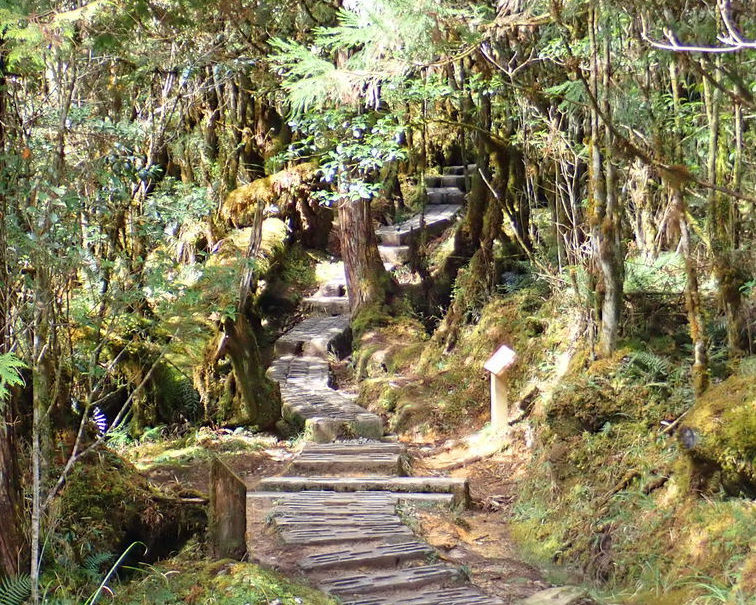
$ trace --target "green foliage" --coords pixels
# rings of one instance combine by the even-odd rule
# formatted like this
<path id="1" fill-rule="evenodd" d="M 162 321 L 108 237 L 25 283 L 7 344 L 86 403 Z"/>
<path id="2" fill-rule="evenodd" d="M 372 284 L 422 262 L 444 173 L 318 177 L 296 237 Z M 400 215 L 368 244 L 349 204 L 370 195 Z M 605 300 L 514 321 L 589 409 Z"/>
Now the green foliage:
<path id="1" fill-rule="evenodd" d="M 683 291 L 685 284 L 684 259 L 678 253 L 669 252 L 661 254 L 653 260 L 648 261 L 638 258 L 628 260 L 625 264 L 625 292 L 678 293 Z"/>
<path id="2" fill-rule="evenodd" d="M 26 602 L 30 595 L 32 586 L 30 577 L 26 574 L 21 574 L 11 577 L 5 577 L 0 580 L 0 605 L 21 605 Z"/>
<path id="3" fill-rule="evenodd" d="M 211 561 L 193 560 L 183 557 L 145 568 L 143 576 L 138 582 L 117 587 L 111 602 L 115 605 L 181 605 L 188 602 L 205 603 L 214 603 L 218 605 L 265 605 L 276 602 L 282 605 L 336 605 L 334 601 L 318 591 L 298 584 L 276 573 L 251 564 L 226 561 Z"/>
<path id="4" fill-rule="evenodd" d="M 313 196 L 326 205 L 332 205 L 341 200 L 371 199 L 382 192 L 383 184 L 377 179 L 383 165 L 407 159 L 407 151 L 401 143 L 405 127 L 394 116 L 371 112 L 357 113 L 342 109 L 333 109 L 324 111 L 312 111 L 293 118 L 290 122 L 292 129 L 300 135 L 299 140 L 280 156 L 287 161 L 303 158 L 319 158 L 319 175 L 323 181 L 332 185 L 332 189 L 317 191 Z"/>
<path id="5" fill-rule="evenodd" d="M 350 10 L 341 9 L 338 13 L 338 26 L 316 28 L 312 46 L 291 40 L 273 39 L 270 43 L 276 51 L 269 57 L 276 71 L 281 75 L 291 108 L 296 115 L 314 107 L 352 105 L 362 102 L 376 109 L 380 106 L 383 88 L 396 88 L 418 66 L 432 62 L 442 53 L 454 49 L 445 41 L 455 38 L 471 44 L 480 35 L 472 29 L 462 26 L 463 22 L 475 21 L 485 14 L 485 9 L 471 5 L 463 8 L 450 2 L 437 2 L 429 0 L 379 0 L 368 3 L 359 3 Z M 338 66 L 330 59 L 340 51 L 349 51 L 344 61 Z M 442 25 L 448 35 L 439 35 Z"/>
<path id="6" fill-rule="evenodd" d="M 9 387 L 20 386 L 24 383 L 20 372 L 27 367 L 25 363 L 12 353 L 0 354 L 0 413 L 4 408 L 6 401 L 10 394 Z"/>

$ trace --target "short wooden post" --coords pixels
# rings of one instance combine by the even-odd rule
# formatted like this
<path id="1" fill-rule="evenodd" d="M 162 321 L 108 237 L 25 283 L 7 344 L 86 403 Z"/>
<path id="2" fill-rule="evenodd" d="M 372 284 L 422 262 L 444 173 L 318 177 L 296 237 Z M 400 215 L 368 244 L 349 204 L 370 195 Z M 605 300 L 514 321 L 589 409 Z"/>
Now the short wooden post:
<path id="1" fill-rule="evenodd" d="M 489 359 L 486 363 L 484 367 L 491 375 L 491 425 L 496 431 L 505 428 L 509 420 L 509 406 L 507 389 L 505 379 L 506 369 L 510 367 L 516 360 L 516 353 L 506 345 L 502 345 Z"/>
<path id="2" fill-rule="evenodd" d="M 217 457 L 212 461 L 211 470 L 209 532 L 209 541 L 212 556 L 216 558 L 229 558 L 240 560 L 244 557 L 247 551 L 246 538 L 247 520 L 246 507 L 246 497 L 247 489 L 245 483 L 224 463 Z"/>

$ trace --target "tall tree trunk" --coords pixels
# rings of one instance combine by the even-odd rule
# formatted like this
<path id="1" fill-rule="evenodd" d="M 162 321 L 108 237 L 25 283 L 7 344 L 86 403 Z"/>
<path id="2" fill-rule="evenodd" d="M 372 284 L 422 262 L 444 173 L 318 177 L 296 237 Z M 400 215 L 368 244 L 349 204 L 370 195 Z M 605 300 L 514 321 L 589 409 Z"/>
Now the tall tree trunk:
<path id="1" fill-rule="evenodd" d="M 612 133 L 607 125 L 601 132 L 598 108 L 593 107 L 591 113 L 591 172 L 590 179 L 592 203 L 591 230 L 594 256 L 599 275 L 600 291 L 597 307 L 600 316 L 599 351 L 600 356 L 608 356 L 616 351 L 623 297 L 623 256 L 621 234 L 621 212 L 616 190 L 616 170 L 611 157 L 613 142 Z M 597 43 L 598 13 L 594 4 L 591 14 L 589 28 L 591 47 L 591 88 L 595 99 L 604 99 L 601 103 L 606 119 L 610 116 L 609 90 L 610 68 L 610 45 L 609 32 L 603 27 L 600 32 L 604 38 L 603 63 L 599 57 L 599 49 Z M 600 147 L 603 138 L 603 155 Z M 601 86 L 598 82 L 601 73 Z"/>
<path id="2" fill-rule="evenodd" d="M 742 353 L 741 338 L 742 327 L 740 320 L 741 293 L 740 288 L 743 280 L 738 278 L 738 271 L 733 256 L 732 215 L 729 205 L 720 192 L 710 190 L 707 201 L 707 224 L 712 257 L 714 262 L 714 271 L 718 284 L 718 295 L 725 314 L 728 350 L 732 357 Z M 718 169 L 718 162 L 721 151 L 720 130 L 720 90 L 704 78 L 704 95 L 709 128 L 709 143 L 707 163 L 707 172 L 709 183 L 721 184 L 721 175 Z M 720 72 L 717 68 L 714 77 L 716 82 L 720 80 Z"/>
<path id="3" fill-rule="evenodd" d="M 678 188 L 673 188 L 673 208 L 679 224 L 680 234 L 680 251 L 684 258 L 685 263 L 686 283 L 685 295 L 689 324 L 689 330 L 694 349 L 694 362 L 692 370 L 692 383 L 696 396 L 701 395 L 708 385 L 708 361 L 703 322 L 696 264 L 691 255 L 690 233 L 687 215 L 687 207 L 682 191 Z"/>
<path id="4" fill-rule="evenodd" d="M 0 402 L 0 516 L 3 520 L 3 528 L 0 532 L 0 575 L 15 575 L 19 570 L 24 541 L 21 529 L 22 501 L 17 445 L 14 436 L 15 417 L 12 402 Z M 9 329 L 11 298 L 10 276 L 8 267 L 6 229 L 7 201 L 4 194 L 0 190 L 0 353 L 7 353 L 9 349 Z M 4 41 L 0 40 L 0 154 L 6 153 L 6 108 L 5 55 L 1 48 Z"/>
<path id="5" fill-rule="evenodd" d="M 391 280 L 384 267 L 379 255 L 370 208 L 370 199 L 360 199 L 355 201 L 344 199 L 338 206 L 342 257 L 344 261 L 347 287 L 352 315 L 356 316 L 362 309 L 376 304 L 381 305 L 385 303 L 391 286 Z"/>

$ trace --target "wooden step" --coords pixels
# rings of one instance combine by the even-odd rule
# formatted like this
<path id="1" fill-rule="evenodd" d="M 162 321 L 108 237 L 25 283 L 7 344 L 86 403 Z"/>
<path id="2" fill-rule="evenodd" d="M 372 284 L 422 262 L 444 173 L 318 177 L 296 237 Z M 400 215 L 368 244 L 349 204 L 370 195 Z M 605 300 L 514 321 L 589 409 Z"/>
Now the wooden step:
<path id="1" fill-rule="evenodd" d="M 412 531 L 400 523 L 389 523 L 386 524 L 362 525 L 356 528 L 354 527 L 322 524 L 303 527 L 286 528 L 280 531 L 281 538 L 286 545 L 311 545 L 374 541 L 393 542 L 405 541 L 412 536 Z"/>
<path id="2" fill-rule="evenodd" d="M 352 528 L 375 525 L 401 525 L 402 523 L 399 517 L 395 514 L 355 512 L 343 514 L 333 514 L 322 508 L 320 512 L 310 511 L 304 511 L 282 514 L 277 511 L 273 519 L 273 525 L 278 528 L 312 527 L 321 526 L 332 527 L 347 526 Z"/>
<path id="3" fill-rule="evenodd" d="M 299 565 L 303 570 L 314 572 L 337 568 L 341 569 L 355 567 L 396 566 L 408 561 L 423 560 L 433 553 L 434 549 L 425 543 L 414 540 L 392 544 L 388 544 L 369 547 L 335 550 L 329 552 L 310 555 L 300 560 Z"/>
<path id="4" fill-rule="evenodd" d="M 463 165 L 456 165 L 452 166 L 446 166 L 442 167 L 442 174 L 447 175 L 465 175 L 467 167 Z"/>
<path id="5" fill-rule="evenodd" d="M 384 263 L 389 263 L 395 266 L 405 264 L 409 261 L 410 253 L 410 247 L 407 245 L 396 245 L 392 246 L 388 245 L 379 245 L 378 248 L 381 259 Z"/>
<path id="6" fill-rule="evenodd" d="M 443 204 L 460 204 L 464 203 L 465 193 L 460 189 L 456 187 L 439 187 L 435 188 L 427 187 L 427 202 L 432 205 Z"/>
<path id="7" fill-rule="evenodd" d="M 394 507 L 398 504 L 420 504 L 426 506 L 431 505 L 451 507 L 457 503 L 454 494 L 449 493 L 407 492 L 342 492 L 309 490 L 301 492 L 269 491 L 251 491 L 247 493 L 248 502 L 252 502 L 261 508 L 269 508 L 274 505 L 291 506 L 329 507 L 340 506 L 353 508 L 357 512 L 366 506 L 377 506 L 388 504 Z M 364 494 L 379 496 L 375 498 L 365 498 Z"/>
<path id="8" fill-rule="evenodd" d="M 367 597 L 342 603 L 344 605 L 503 605 L 504 601 L 498 598 L 488 596 L 473 587 L 460 587 L 433 591 L 424 591 L 422 595 L 411 593 L 400 594 L 390 597 Z"/>
<path id="9" fill-rule="evenodd" d="M 424 231 L 427 235 L 432 236 L 438 235 L 452 223 L 462 206 L 457 204 L 441 204 L 426 207 L 424 214 L 417 214 L 409 219 L 395 225 L 381 227 L 376 230 L 376 235 L 381 243 L 385 246 L 401 246 L 408 245 Z"/>
<path id="10" fill-rule="evenodd" d="M 400 477 L 378 476 L 354 477 L 305 477 L 285 476 L 263 478 L 258 485 L 261 490 L 291 492 L 297 492 L 313 490 L 331 490 L 337 492 L 377 491 L 424 493 L 437 493 L 452 494 L 455 504 L 465 506 L 469 504 L 469 486 L 467 478 L 429 477 Z"/>
<path id="11" fill-rule="evenodd" d="M 331 454 L 312 454 L 301 454 L 293 460 L 289 467 L 288 472 L 297 472 L 301 474 L 310 473 L 317 473 L 321 475 L 335 475 L 349 473 L 356 475 L 392 475 L 401 476 L 406 475 L 404 460 L 401 455 L 389 453 L 372 453 L 357 455 Z"/>
<path id="12" fill-rule="evenodd" d="M 347 314 L 330 317 L 311 317 L 298 324 L 291 330 L 277 340 L 274 346 L 275 356 L 296 355 L 302 354 L 316 356 L 326 359 L 330 352 L 338 354 L 349 348 L 351 341 L 350 318 Z"/>
<path id="13" fill-rule="evenodd" d="M 453 566 L 442 564 L 413 567 L 383 572 L 347 575 L 322 582 L 318 585 L 323 591 L 336 596 L 356 595 L 398 590 L 414 590 L 430 584 L 440 584 L 463 580 L 463 575 L 459 569 Z"/>
<path id="14" fill-rule="evenodd" d="M 348 313 L 350 310 L 349 300 L 347 296 L 326 296 L 316 293 L 314 296 L 306 297 L 302 300 L 303 305 L 310 311 L 314 313 L 334 316 Z"/>
<path id="15" fill-rule="evenodd" d="M 369 453 L 385 453 L 404 454 L 406 451 L 406 446 L 402 443 L 397 442 L 375 441 L 342 441 L 333 443 L 323 444 L 307 443 L 302 450 L 303 454 L 317 453 L 322 454 L 336 454 L 353 455 Z"/>

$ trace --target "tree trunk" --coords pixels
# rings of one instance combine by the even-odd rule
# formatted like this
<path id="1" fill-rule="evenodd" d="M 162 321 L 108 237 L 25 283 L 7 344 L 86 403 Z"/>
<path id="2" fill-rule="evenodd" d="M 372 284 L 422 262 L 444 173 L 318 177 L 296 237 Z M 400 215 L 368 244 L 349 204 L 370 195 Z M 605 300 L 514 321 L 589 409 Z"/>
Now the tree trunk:
<path id="1" fill-rule="evenodd" d="M 718 295 L 725 314 L 728 348 L 730 356 L 736 356 L 744 352 L 741 343 L 742 323 L 740 319 L 741 294 L 740 287 L 744 279 L 739 279 L 736 263 L 733 257 L 734 240 L 732 233 L 734 226 L 729 205 L 720 192 L 710 190 L 707 201 L 707 224 L 715 274 L 718 284 Z M 721 152 L 720 129 L 720 91 L 710 83 L 708 79 L 703 79 L 704 95 L 709 127 L 709 145 L 707 161 L 707 171 L 709 183 L 721 184 L 721 175 L 718 169 L 718 160 Z M 717 81 L 721 78 L 717 69 L 714 76 Z"/>
<path id="2" fill-rule="evenodd" d="M 615 167 L 611 158 L 613 139 L 610 129 L 606 127 L 603 133 L 604 154 L 600 149 L 601 127 L 597 108 L 593 107 L 591 113 L 591 173 L 590 178 L 592 207 L 591 234 L 594 255 L 599 275 L 600 295 L 597 301 L 597 310 L 600 316 L 599 355 L 606 357 L 616 351 L 623 297 L 623 256 L 621 236 L 621 214 L 616 189 Z M 591 21 L 589 28 L 591 47 L 591 90 L 597 100 L 603 92 L 602 110 L 606 116 L 610 117 L 609 91 L 610 53 L 609 32 L 601 29 L 605 40 L 603 64 L 599 59 L 597 40 L 598 15 L 595 7 L 591 12 Z M 599 87 L 599 71 L 602 77 Z"/>
<path id="3" fill-rule="evenodd" d="M 673 208 L 679 224 L 680 234 L 680 250 L 685 262 L 686 284 L 685 295 L 689 324 L 690 335 L 694 349 L 694 363 L 692 369 L 692 382 L 695 395 L 698 396 L 703 393 L 708 385 L 708 364 L 697 272 L 695 261 L 691 255 L 690 235 L 687 217 L 687 207 L 682 192 L 678 189 L 673 189 Z"/>
<path id="4" fill-rule="evenodd" d="M 14 575 L 18 573 L 24 541 L 21 531 L 21 491 L 17 449 L 14 437 L 14 416 L 12 402 L 0 402 L 0 516 L 3 520 L 3 529 L 0 533 L 0 575 Z M 4 195 L 0 190 L 0 353 L 7 353 L 9 348 L 8 319 L 10 314 L 11 296 L 8 263 L 6 256 L 7 244 L 5 227 L 6 223 L 7 203 Z M 0 51 L 0 153 L 6 153 L 6 102 L 5 55 Z"/>
<path id="5" fill-rule="evenodd" d="M 236 379 L 236 385 L 244 405 L 243 417 L 232 418 L 231 420 L 264 428 L 271 428 L 281 416 L 280 397 L 275 395 L 275 386 L 267 379 L 261 358 L 253 320 L 255 316 L 253 297 L 257 284 L 257 276 L 254 262 L 250 262 L 241 279 L 238 311 L 234 319 L 227 319 L 224 325 L 224 331 L 226 335 L 226 351 L 231 361 Z M 264 211 L 264 202 L 258 201 L 246 257 L 251 261 L 257 258 L 262 237 L 262 227 Z"/>
<path id="6" fill-rule="evenodd" d="M 0 417 L 0 516 L 3 520 L 3 529 L 0 533 L 0 576 L 11 576 L 18 573 L 21 561 L 24 542 L 22 532 L 20 497 L 21 492 L 19 479 L 18 458 L 13 429 L 14 423 L 13 407 L 11 402 L 4 402 L 3 413 Z"/>
<path id="7" fill-rule="evenodd" d="M 347 287 L 352 315 L 356 316 L 362 309 L 386 303 L 391 284 L 390 278 L 385 269 L 379 255 L 370 208 L 370 200 L 364 199 L 353 201 L 344 199 L 338 208 L 341 242 L 341 251 L 344 262 Z"/>

